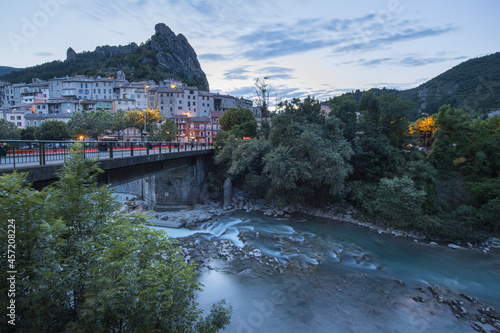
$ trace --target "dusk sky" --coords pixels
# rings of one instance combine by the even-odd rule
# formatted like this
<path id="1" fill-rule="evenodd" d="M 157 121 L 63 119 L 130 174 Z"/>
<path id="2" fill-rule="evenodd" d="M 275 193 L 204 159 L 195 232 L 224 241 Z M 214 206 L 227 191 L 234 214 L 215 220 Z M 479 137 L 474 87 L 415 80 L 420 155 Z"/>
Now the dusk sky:
<path id="1" fill-rule="evenodd" d="M 140 44 L 153 35 L 155 23 L 166 23 L 176 34 L 183 33 L 195 50 L 203 70 L 207 75 L 212 92 L 226 93 L 251 98 L 254 94 L 252 86 L 256 77 L 270 76 L 271 99 L 313 96 L 323 100 L 350 90 L 378 87 L 405 89 L 414 87 L 466 60 L 500 51 L 500 0 L 464 1 L 369 0 L 355 1 L 313 0 L 307 1 L 290 0 L 254 1 L 232 0 L 208 0 L 177 1 L 165 0 L 24 0 L 3 2 L 0 17 L 0 33 L 1 39 L 0 66 L 26 67 L 58 59 L 65 60 L 67 47 L 72 47 L 77 53 L 92 50 L 101 45 L 123 45 L 133 42 Z"/>

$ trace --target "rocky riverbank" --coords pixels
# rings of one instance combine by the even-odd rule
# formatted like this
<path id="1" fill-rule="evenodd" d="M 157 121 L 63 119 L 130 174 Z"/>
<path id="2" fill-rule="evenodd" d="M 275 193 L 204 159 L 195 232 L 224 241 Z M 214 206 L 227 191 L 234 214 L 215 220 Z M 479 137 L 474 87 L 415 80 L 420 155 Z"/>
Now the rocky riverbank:
<path id="1" fill-rule="evenodd" d="M 321 264 L 325 259 L 319 250 L 305 240 L 299 238 L 260 234 L 254 230 L 243 230 L 237 235 L 241 242 L 238 247 L 233 241 L 226 239 L 212 240 L 210 235 L 199 234 L 178 239 L 186 262 L 196 262 L 199 275 L 207 274 L 211 272 L 228 273 L 239 279 L 254 281 L 268 281 L 278 279 L 285 281 L 294 281 L 309 292 L 299 297 L 294 292 L 286 296 L 292 304 L 324 298 L 333 302 L 355 298 L 370 299 L 372 311 L 379 316 L 392 317 L 391 308 L 406 309 L 412 314 L 410 326 L 421 327 L 423 331 L 432 331 L 432 323 L 438 316 L 440 322 L 451 322 L 478 332 L 500 332 L 500 316 L 492 308 L 485 305 L 477 299 L 431 284 L 425 284 L 416 288 L 396 279 L 383 279 L 371 277 L 362 271 L 325 277 Z M 149 212 L 150 217 L 149 221 L 160 226 L 172 226 L 202 230 L 204 225 L 218 220 L 219 216 L 241 211 L 256 212 L 286 220 L 291 214 L 302 213 L 326 218 L 325 223 L 331 220 L 353 223 L 374 229 L 379 232 L 401 237 L 410 236 L 386 230 L 378 230 L 375 226 L 365 225 L 356 218 L 358 213 L 354 210 L 345 211 L 286 208 L 281 210 L 267 205 L 263 201 L 247 199 L 237 194 L 230 208 L 214 202 L 196 206 L 188 210 L 168 212 Z M 265 242 L 267 238 L 282 244 L 283 249 L 292 249 L 301 246 L 310 248 L 311 252 L 318 253 L 314 260 L 307 262 L 290 259 L 280 261 L 276 257 L 263 253 L 248 240 L 260 239 Z M 148 204 L 139 200 L 127 200 L 122 196 L 126 210 L 148 212 Z M 340 262 L 344 253 L 337 253 Z M 298 317 L 305 313 L 297 313 Z"/>
<path id="2" fill-rule="evenodd" d="M 415 232 L 409 232 L 374 224 L 363 220 L 363 214 L 351 206 L 340 207 L 334 206 L 324 208 L 300 207 L 291 205 L 281 208 L 268 204 L 262 199 L 247 198 L 242 191 L 235 191 L 230 205 L 223 206 L 222 203 L 211 201 L 178 211 L 160 212 L 149 211 L 151 204 L 132 195 L 124 194 L 117 194 L 119 200 L 128 206 L 128 210 L 148 212 L 150 217 L 147 221 L 156 226 L 163 227 L 197 229 L 200 225 L 221 215 L 237 211 L 254 212 L 259 212 L 265 215 L 281 218 L 288 218 L 293 214 L 303 214 L 325 219 L 325 222 L 344 223 L 349 223 L 373 230 L 380 234 L 388 234 L 397 237 L 405 237 L 434 246 L 443 245 L 457 250 L 466 249 L 478 250 L 487 253 L 492 249 L 500 249 L 500 238 L 491 237 L 483 243 L 478 245 L 456 243 L 458 244 L 443 243 L 439 244 L 431 240 L 426 240 L 425 235 Z"/>

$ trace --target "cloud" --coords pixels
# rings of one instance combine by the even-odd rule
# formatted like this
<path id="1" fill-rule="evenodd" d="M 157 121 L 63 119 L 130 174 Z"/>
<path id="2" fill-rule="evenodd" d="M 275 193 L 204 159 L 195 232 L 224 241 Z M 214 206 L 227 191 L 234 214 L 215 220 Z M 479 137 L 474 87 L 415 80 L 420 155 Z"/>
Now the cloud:
<path id="1" fill-rule="evenodd" d="M 40 52 L 33 54 L 36 56 L 43 57 L 54 56 L 54 53 L 48 52 Z"/>
<path id="2" fill-rule="evenodd" d="M 400 42 L 409 41 L 422 38 L 438 36 L 455 30 L 455 27 L 447 26 L 449 27 L 437 28 L 429 28 L 415 29 L 411 28 L 398 31 L 395 31 L 391 29 L 387 30 L 383 30 L 378 33 L 374 33 L 375 36 L 359 36 L 358 40 L 352 43 L 338 47 L 335 51 L 341 53 L 345 52 L 370 50 L 374 49 L 378 49 L 384 46 L 391 45 Z"/>
<path id="3" fill-rule="evenodd" d="M 241 66 L 243 67 L 239 67 L 228 70 L 224 73 L 224 78 L 227 80 L 246 80 L 250 78 L 251 77 L 247 75 L 244 73 L 248 73 L 247 66 Z"/>
<path id="4" fill-rule="evenodd" d="M 207 54 L 202 54 L 198 56 L 199 61 L 200 60 L 211 61 L 215 62 L 218 61 L 223 61 L 227 59 L 227 58 L 225 55 L 213 53 L 205 53 Z"/>
<path id="5" fill-rule="evenodd" d="M 341 65 L 353 65 L 365 67 L 375 67 L 379 65 L 399 66 L 408 67 L 413 67 L 424 66 L 429 64 L 438 63 L 449 61 L 453 61 L 460 60 L 468 58 L 464 56 L 452 57 L 433 57 L 427 58 L 411 55 L 413 56 L 406 56 L 402 59 L 388 58 L 368 59 L 362 58 L 358 60 L 354 61 L 349 61 L 341 63 Z"/>
<path id="6" fill-rule="evenodd" d="M 255 91 L 253 87 L 241 87 L 243 88 L 239 88 L 228 91 L 227 94 L 238 97 L 241 96 L 248 98 L 252 98 L 255 94 Z"/>
<path id="7" fill-rule="evenodd" d="M 411 57 L 406 57 L 398 62 L 401 65 L 410 67 L 423 66 L 428 64 L 444 62 L 448 61 L 457 60 L 467 59 L 468 58 L 464 56 L 460 56 L 458 57 L 451 58 L 441 57 L 443 58 L 435 57 L 431 58 Z"/>
<path id="8" fill-rule="evenodd" d="M 110 29 L 109 31 L 114 33 L 118 35 L 124 36 L 126 35 L 125 33 L 114 29 Z"/>
<path id="9" fill-rule="evenodd" d="M 272 66 L 271 67 L 267 67 L 259 69 L 258 71 L 259 73 L 263 73 L 264 75 L 269 77 L 273 80 L 279 79 L 288 80 L 286 79 L 291 79 L 294 77 L 290 74 L 295 70 L 291 68 Z"/>
<path id="10" fill-rule="evenodd" d="M 420 22 L 407 20 L 399 21 L 394 17 L 384 23 L 373 13 L 353 19 L 337 19 L 329 20 L 319 19 L 297 20 L 287 23 L 276 23 L 258 27 L 251 31 L 236 37 L 233 42 L 244 50 L 239 51 L 239 56 L 253 61 L 292 55 L 325 48 L 331 48 L 336 54 L 355 51 L 375 50 L 403 42 L 438 36 L 457 30 L 454 26 L 421 27 Z"/>
<path id="11" fill-rule="evenodd" d="M 242 52 L 241 56 L 251 60 L 259 60 L 300 53 L 321 48 L 339 43 L 339 41 L 320 36 L 316 36 L 315 32 L 309 28 L 299 28 L 295 25 L 291 26 L 280 24 L 276 24 L 268 28 L 260 28 L 248 34 L 240 36 L 237 42 L 248 47 L 247 51 Z M 299 22 L 297 25 L 302 26 Z"/>

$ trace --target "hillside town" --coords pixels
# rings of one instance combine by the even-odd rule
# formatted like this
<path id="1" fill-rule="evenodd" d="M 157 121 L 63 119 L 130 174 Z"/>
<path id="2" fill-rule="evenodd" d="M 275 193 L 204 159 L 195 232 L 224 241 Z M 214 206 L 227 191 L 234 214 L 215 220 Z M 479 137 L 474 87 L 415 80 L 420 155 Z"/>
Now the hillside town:
<path id="1" fill-rule="evenodd" d="M 131 110 L 158 109 L 163 116 L 174 120 L 178 128 L 177 141 L 182 142 L 194 141 L 199 142 L 211 142 L 219 129 L 218 119 L 224 111 L 232 107 L 244 107 L 254 111 L 255 116 L 259 117 L 257 108 L 253 109 L 252 100 L 200 90 L 196 87 L 189 86 L 181 81 L 173 79 L 166 79 L 157 84 L 154 80 L 129 82 L 122 71 L 118 71 L 115 77 L 92 77 L 81 75 L 61 77 L 55 77 L 46 81 L 34 78 L 31 83 L 12 83 L 0 81 L 0 118 L 11 122 L 19 128 L 36 127 L 46 120 L 60 120 L 67 123 L 75 113 L 93 110 L 104 110 L 114 113 L 119 110 Z M 123 131 L 123 141 L 141 141 L 141 133 L 136 129 L 130 128 Z M 117 138 L 117 134 L 110 134 L 108 139 Z"/>

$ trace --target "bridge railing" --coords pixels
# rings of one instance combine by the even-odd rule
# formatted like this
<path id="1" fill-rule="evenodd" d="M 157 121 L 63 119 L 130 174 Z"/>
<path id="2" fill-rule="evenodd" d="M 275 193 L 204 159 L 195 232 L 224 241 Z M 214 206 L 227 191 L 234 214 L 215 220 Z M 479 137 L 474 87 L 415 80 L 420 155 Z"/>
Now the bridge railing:
<path id="1" fill-rule="evenodd" d="M 191 142 L 152 142 L 108 141 L 53 141 L 37 140 L 33 141 L 21 140 L 2 140 L 0 143 L 0 167 L 8 165 L 15 167 L 22 164 L 33 164 L 44 165 L 54 162 L 64 161 L 69 157 L 69 153 L 73 144 L 78 143 L 83 143 L 84 147 L 83 153 L 85 158 L 94 158 L 101 159 L 136 156 L 154 154 L 160 154 L 183 151 L 213 149 L 213 143 Z"/>

